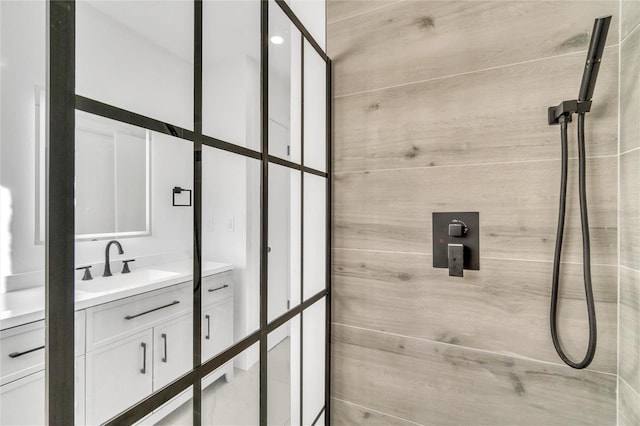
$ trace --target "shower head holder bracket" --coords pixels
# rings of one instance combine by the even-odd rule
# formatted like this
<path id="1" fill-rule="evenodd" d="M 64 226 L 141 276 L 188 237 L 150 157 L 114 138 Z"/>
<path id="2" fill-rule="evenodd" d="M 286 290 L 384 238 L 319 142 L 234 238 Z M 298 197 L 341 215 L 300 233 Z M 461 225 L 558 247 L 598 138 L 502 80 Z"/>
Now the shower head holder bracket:
<path id="1" fill-rule="evenodd" d="M 548 124 L 550 125 L 559 124 L 561 116 L 565 116 L 568 122 L 571 122 L 572 114 L 575 113 L 585 113 L 590 111 L 591 105 L 591 101 L 568 100 L 563 102 L 556 106 L 548 107 Z"/>

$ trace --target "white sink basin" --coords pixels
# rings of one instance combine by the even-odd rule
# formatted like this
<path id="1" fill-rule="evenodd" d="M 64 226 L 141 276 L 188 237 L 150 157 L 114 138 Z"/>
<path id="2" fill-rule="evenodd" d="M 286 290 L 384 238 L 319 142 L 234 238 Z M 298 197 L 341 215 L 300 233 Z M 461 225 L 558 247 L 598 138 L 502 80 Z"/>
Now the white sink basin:
<path id="1" fill-rule="evenodd" d="M 110 292 L 139 287 L 168 279 L 178 275 L 180 273 L 161 270 L 149 269 L 123 274 L 115 274 L 110 277 L 99 277 L 86 281 L 76 281 L 75 290 L 80 291 L 94 293 Z"/>

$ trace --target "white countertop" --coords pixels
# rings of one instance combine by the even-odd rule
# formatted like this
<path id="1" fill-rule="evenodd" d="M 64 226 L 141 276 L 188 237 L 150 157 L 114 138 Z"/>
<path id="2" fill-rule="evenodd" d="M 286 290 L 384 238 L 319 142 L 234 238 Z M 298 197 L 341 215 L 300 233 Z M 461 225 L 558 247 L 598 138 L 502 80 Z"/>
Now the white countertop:
<path id="1" fill-rule="evenodd" d="M 103 291 L 84 291 L 76 290 L 75 309 L 80 310 L 101 304 L 182 283 L 192 279 L 192 260 L 186 260 L 173 263 L 154 266 L 148 269 L 168 272 L 165 276 L 146 281 L 141 285 L 109 288 Z M 44 287 L 37 287 L 0 294 L 0 330 L 44 319 L 45 293 Z M 208 276 L 232 270 L 231 264 L 204 261 L 202 267 L 202 276 Z M 118 273 L 111 277 L 97 277 L 90 281 L 76 281 L 84 286 L 90 286 L 94 283 L 98 286 L 106 284 L 109 279 L 115 284 Z M 132 268 L 132 277 L 136 276 L 135 272 L 143 272 L 146 268 L 142 270 L 136 270 Z"/>

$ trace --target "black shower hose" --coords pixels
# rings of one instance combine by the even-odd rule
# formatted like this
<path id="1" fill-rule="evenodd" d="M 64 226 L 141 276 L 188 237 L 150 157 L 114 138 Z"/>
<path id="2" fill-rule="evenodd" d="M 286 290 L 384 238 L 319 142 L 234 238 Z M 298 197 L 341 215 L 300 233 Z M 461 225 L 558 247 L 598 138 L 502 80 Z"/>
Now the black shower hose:
<path id="1" fill-rule="evenodd" d="M 566 204 L 568 164 L 567 130 L 568 120 L 566 116 L 560 119 L 561 128 L 562 162 L 560 198 L 553 271 L 550 316 L 550 322 L 551 334 L 554 346 L 561 359 L 568 365 L 576 369 L 583 369 L 591 363 L 595 354 L 597 338 L 595 307 L 591 279 L 590 256 L 590 247 L 585 178 L 586 178 L 584 125 L 585 113 L 578 113 L 578 122 L 579 199 L 581 216 L 583 253 L 583 267 L 584 283 L 589 325 L 589 339 L 587 352 L 583 360 L 579 362 L 572 361 L 565 353 L 558 338 L 557 321 L 557 308 L 558 302 L 560 264 L 564 227 Z"/>

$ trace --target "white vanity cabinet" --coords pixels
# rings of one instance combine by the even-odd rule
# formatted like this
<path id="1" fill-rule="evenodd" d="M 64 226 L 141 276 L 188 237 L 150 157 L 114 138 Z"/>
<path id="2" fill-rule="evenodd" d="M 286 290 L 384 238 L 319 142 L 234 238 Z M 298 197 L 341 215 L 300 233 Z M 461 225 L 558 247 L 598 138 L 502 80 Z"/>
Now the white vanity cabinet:
<path id="1" fill-rule="evenodd" d="M 91 425 L 102 423 L 178 377 L 191 369 L 192 359 L 192 298 L 192 282 L 182 284 L 87 309 L 87 350 L 86 407 L 87 423 Z"/>
<path id="2" fill-rule="evenodd" d="M 203 277 L 202 294 L 202 360 L 204 363 L 234 343 L 233 324 L 234 307 L 232 271 Z M 202 386 L 206 387 L 222 376 L 228 381 L 233 380 L 233 361 L 230 361 L 204 378 Z"/>
<path id="3" fill-rule="evenodd" d="M 76 312 L 75 320 L 76 358 L 75 374 L 76 425 L 99 425 L 191 370 L 193 361 L 193 283 L 190 281 L 92 306 Z M 0 331 L 0 425 L 45 425 L 45 382 L 44 359 L 45 321 L 41 320 Z M 204 277 L 202 292 L 202 344 L 203 362 L 233 344 L 233 292 L 232 271 Z M 153 424 L 189 399 L 191 395 L 189 390 L 145 418 Z M 233 377 L 233 361 L 230 361 L 203 379 L 203 388 L 224 375 L 229 382 Z"/>
<path id="4" fill-rule="evenodd" d="M 45 424 L 45 383 L 44 364 L 45 320 L 30 323 L 0 331 L 0 351 L 2 358 L 0 365 L 0 425 L 38 425 Z M 84 347 L 84 312 L 77 312 L 75 318 L 75 355 L 75 389 L 76 425 L 84 425 L 85 368 Z"/>

